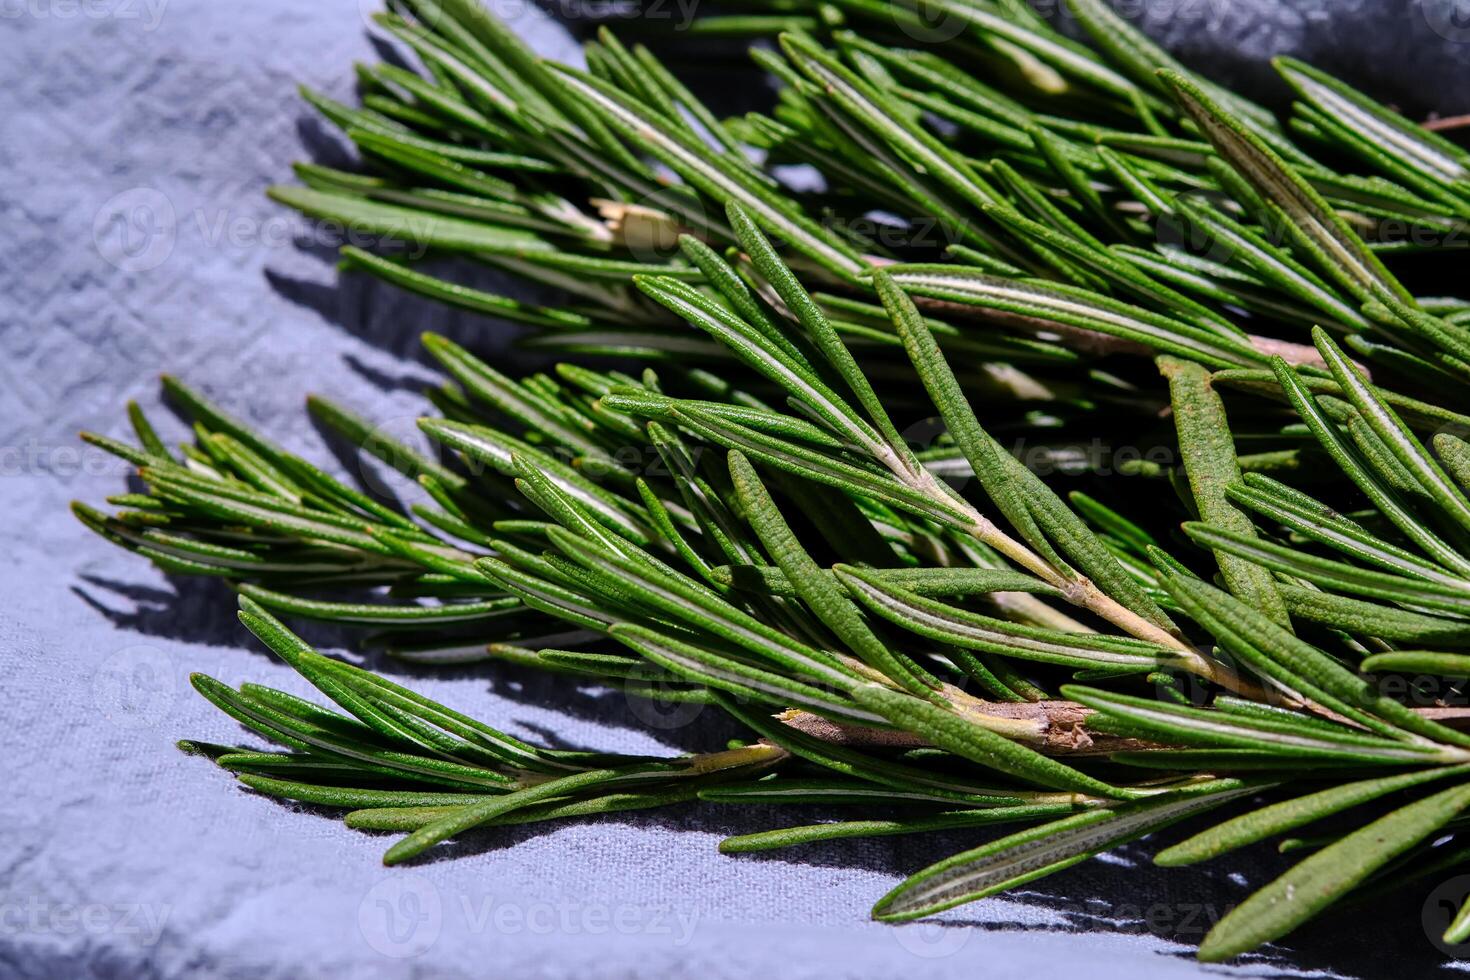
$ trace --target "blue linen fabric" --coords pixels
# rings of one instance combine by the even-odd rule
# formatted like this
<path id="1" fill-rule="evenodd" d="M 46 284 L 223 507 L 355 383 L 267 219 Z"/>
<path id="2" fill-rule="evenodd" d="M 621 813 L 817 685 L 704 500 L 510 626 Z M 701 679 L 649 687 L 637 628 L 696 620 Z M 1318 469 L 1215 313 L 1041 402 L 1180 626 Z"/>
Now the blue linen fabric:
<path id="1" fill-rule="evenodd" d="M 1234 901 L 1283 865 L 1269 850 L 1199 869 L 1161 872 L 1138 845 L 1024 889 L 900 930 L 867 922 L 870 904 L 904 875 L 984 837 L 958 834 L 832 844 L 764 857 L 720 857 L 720 837 L 818 817 L 820 813 L 706 806 L 472 835 L 429 864 L 383 869 L 384 838 L 348 831 L 325 811 L 275 802 L 239 789 L 226 774 L 175 749 L 175 739 L 249 740 L 188 687 L 189 671 L 308 693 L 307 686 L 239 627 L 228 591 L 218 583 L 171 579 L 89 535 L 66 511 L 69 498 L 95 502 L 124 488 L 128 468 L 76 441 L 79 428 L 122 436 L 122 405 L 133 397 L 157 412 L 157 372 L 179 374 L 288 447 L 334 461 L 302 410 L 305 391 L 323 392 L 405 433 L 422 406 L 414 391 L 433 375 L 417 353 L 417 334 L 432 329 L 506 362 L 505 325 L 415 300 L 387 286 L 333 270 L 334 234 L 269 203 L 262 192 L 301 157 L 344 162 L 348 151 L 302 107 L 297 82 L 350 101 L 351 61 L 375 57 L 367 29 L 372 0 L 229 4 L 202 0 L 0 0 L 0 544 L 0 661 L 5 742 L 0 814 L 0 975 L 19 977 L 660 977 L 1179 977 L 1197 974 L 1189 946 Z M 1264 85 L 1266 55 L 1290 51 L 1370 82 L 1390 97 L 1447 112 L 1470 109 L 1469 26 L 1450 5 L 1159 0 L 1132 11 L 1176 49 L 1248 84 Z M 718 746 L 736 730 L 714 712 L 674 717 L 620 694 L 496 667 L 435 673 L 384 665 L 428 694 L 526 737 L 569 746 L 664 752 Z M 1429 976 L 1443 962 L 1420 928 L 1420 892 L 1386 910 L 1338 916 L 1227 972 L 1242 976 Z M 497 8 L 543 54 L 576 59 L 576 46 L 558 22 L 523 0 Z M 348 651 L 345 638 L 318 629 L 307 634 L 328 649 Z"/>

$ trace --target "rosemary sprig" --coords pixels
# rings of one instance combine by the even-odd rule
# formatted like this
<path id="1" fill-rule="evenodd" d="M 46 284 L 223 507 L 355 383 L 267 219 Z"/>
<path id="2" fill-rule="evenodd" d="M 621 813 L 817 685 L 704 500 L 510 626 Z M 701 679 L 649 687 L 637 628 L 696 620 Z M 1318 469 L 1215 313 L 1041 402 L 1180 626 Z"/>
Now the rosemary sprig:
<path id="1" fill-rule="evenodd" d="M 1470 737 L 1453 725 L 1470 663 L 1470 466 L 1457 394 L 1470 372 L 1470 300 L 1421 294 L 1420 253 L 1460 247 L 1470 216 L 1467 152 L 1311 67 L 1284 58 L 1277 66 L 1301 99 L 1286 122 L 1184 68 L 1095 0 L 1068 0 L 1096 48 L 1070 41 L 1020 5 L 938 4 L 965 29 L 952 40 L 913 47 L 914 14 L 871 0 L 792 4 L 695 22 L 709 36 L 776 36 L 752 57 L 783 86 L 772 112 L 721 121 L 646 47 L 599 33 L 583 71 L 541 62 L 474 0 L 395 0 L 378 21 L 422 66 L 364 68 L 361 109 L 305 93 L 376 171 L 359 175 L 306 164 L 272 197 L 303 212 L 483 262 L 567 297 L 543 307 L 457 284 L 401 257 L 344 248 L 344 265 L 437 300 L 526 325 L 531 346 L 598 358 L 515 380 L 440 336 L 424 342 L 447 376 L 420 428 L 435 452 L 386 440 L 351 410 L 313 398 L 315 417 L 416 484 L 423 500 L 401 512 L 274 445 L 177 380 L 164 384 L 193 425 L 194 442 L 171 449 L 136 405 L 128 408 L 138 444 L 85 435 L 135 465 L 147 491 L 114 498 L 117 514 L 75 505 L 88 527 L 172 573 L 222 576 L 239 592 L 242 622 L 333 705 L 196 676 L 201 695 L 283 752 L 186 742 L 260 793 L 345 809 L 348 826 L 406 833 L 384 856 L 399 864 L 471 829 L 678 803 L 811 802 L 868 808 L 861 818 L 730 838 L 726 852 L 1001 823 L 1031 825 L 916 873 L 877 903 L 875 918 L 908 920 L 1006 889 L 1236 800 L 1274 797 L 1159 854 L 1160 864 L 1191 863 L 1361 807 L 1378 809 L 1239 906 L 1201 943 L 1201 958 L 1222 960 L 1279 937 L 1339 899 L 1386 885 L 1470 804 Z M 543 749 L 308 646 L 276 616 L 373 628 L 393 655 L 425 664 L 493 659 L 729 712 L 756 738 L 690 757 L 652 758 Z M 1110 460 L 1076 456 L 1077 440 L 1095 433 L 1120 446 L 1164 440 L 1174 457 L 1116 469 L 1168 477 L 1112 490 Z M 1088 484 L 1063 496 L 1034 466 L 1073 463 Z M 797 193 L 781 180 L 782 163 L 813 165 L 826 185 Z M 1384 674 L 1439 686 L 1428 703 L 1386 693 Z"/>

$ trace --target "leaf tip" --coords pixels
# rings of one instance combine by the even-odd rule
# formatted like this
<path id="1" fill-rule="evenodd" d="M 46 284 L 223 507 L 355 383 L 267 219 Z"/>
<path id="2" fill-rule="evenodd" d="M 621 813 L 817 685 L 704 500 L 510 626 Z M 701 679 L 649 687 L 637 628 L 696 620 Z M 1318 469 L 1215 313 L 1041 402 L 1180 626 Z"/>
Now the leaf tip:
<path id="1" fill-rule="evenodd" d="M 1228 933 L 1217 937 L 1218 925 L 1202 941 L 1196 952 L 1196 957 L 1199 961 L 1207 963 L 1219 963 L 1233 958 L 1254 947 L 1247 945 L 1242 945 L 1239 939 Z"/>
<path id="2" fill-rule="evenodd" d="M 1175 867 L 1186 866 L 1197 862 L 1200 858 L 1196 856 L 1185 846 L 1185 842 L 1165 849 L 1154 855 L 1153 864 L 1162 867 Z"/>

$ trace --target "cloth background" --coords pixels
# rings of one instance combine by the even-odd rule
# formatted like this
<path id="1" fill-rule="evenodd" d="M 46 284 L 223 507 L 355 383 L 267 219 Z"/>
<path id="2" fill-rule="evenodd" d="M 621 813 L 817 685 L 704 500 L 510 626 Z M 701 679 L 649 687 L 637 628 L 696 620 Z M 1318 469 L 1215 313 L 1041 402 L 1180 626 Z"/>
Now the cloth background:
<path id="1" fill-rule="evenodd" d="M 363 0 L 221 2 L 204 0 L 2 0 L 0 18 L 0 681 L 5 743 L 0 786 L 0 975 L 21 977 L 586 976 L 978 977 L 1113 976 L 1168 978 L 1198 974 L 1187 943 L 1282 862 L 1263 849 L 1232 863 L 1164 873 L 1136 847 L 943 917 L 940 924 L 893 929 L 865 921 L 872 902 L 905 874 L 977 840 L 960 834 L 824 845 L 763 858 L 718 856 L 718 839 L 816 815 L 707 806 L 474 836 L 436 862 L 389 871 L 379 865 L 384 839 L 346 830 L 326 813 L 248 794 L 221 772 L 174 749 L 178 737 L 234 742 L 242 733 L 187 686 L 190 670 L 307 693 L 306 685 L 247 636 L 218 583 L 172 580 L 89 535 L 65 510 L 68 499 L 99 500 L 124 488 L 126 468 L 75 440 L 80 428 L 118 435 L 127 398 L 157 409 L 157 373 L 177 373 L 294 450 L 332 460 L 301 408 L 305 391 L 323 392 L 405 431 L 421 407 L 413 390 L 432 375 L 417 354 L 416 334 L 430 328 L 496 357 L 505 347 L 504 325 L 426 304 L 363 277 L 337 277 L 330 241 L 262 196 L 301 157 L 340 162 L 346 152 L 311 118 L 294 92 L 299 81 L 350 102 L 352 60 L 373 57 Z M 1419 110 L 1470 111 L 1469 19 L 1455 20 L 1453 4 L 1175 0 L 1130 8 L 1179 52 L 1261 88 L 1263 58 L 1282 50 L 1321 62 Z M 526 737 L 566 745 L 638 751 L 711 748 L 733 733 L 722 719 L 669 717 L 622 695 L 504 669 L 418 673 L 388 665 L 429 694 Z M 1423 937 L 1419 891 L 1370 914 L 1338 914 L 1227 973 L 1244 976 L 1426 977 L 1451 968 Z M 543 53 L 575 58 L 575 45 L 556 22 L 524 2 L 502 10 Z M 307 635 L 334 650 L 340 638 L 316 630 Z"/>

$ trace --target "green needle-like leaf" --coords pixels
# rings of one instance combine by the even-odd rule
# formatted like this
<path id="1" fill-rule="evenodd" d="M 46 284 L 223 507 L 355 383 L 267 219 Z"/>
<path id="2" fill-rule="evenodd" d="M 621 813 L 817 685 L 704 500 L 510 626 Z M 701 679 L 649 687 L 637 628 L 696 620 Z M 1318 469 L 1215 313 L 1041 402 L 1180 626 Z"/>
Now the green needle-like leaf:
<path id="1" fill-rule="evenodd" d="M 1313 332 L 1314 341 L 1337 381 L 1368 425 L 1399 461 L 1406 467 L 1446 513 L 1465 530 L 1470 530 L 1470 502 L 1391 408 L 1378 398 L 1365 377 L 1343 354 L 1340 348 L 1319 328 Z"/>
<path id="2" fill-rule="evenodd" d="M 1241 535 L 1254 536 L 1255 530 L 1249 518 L 1229 502 L 1225 488 L 1241 479 L 1223 403 L 1210 385 L 1207 368 L 1167 356 L 1159 359 L 1160 370 L 1169 380 L 1171 399 L 1179 445 L 1195 508 L 1204 520 Z M 1279 624 L 1290 629 L 1287 611 L 1268 570 L 1227 554 L 1218 554 L 1221 571 L 1232 592 Z"/>
<path id="3" fill-rule="evenodd" d="M 1382 817 L 1315 853 L 1244 901 L 1212 928 L 1200 946 L 1199 957 L 1211 963 L 1225 960 L 1277 938 L 1335 901 L 1386 863 L 1436 832 L 1470 804 L 1470 788 L 1463 786 L 1448 789 Z"/>
<path id="4" fill-rule="evenodd" d="M 476 622 L 504 615 L 518 608 L 520 601 L 508 597 L 433 606 L 344 603 L 305 599 L 248 584 L 236 587 L 240 594 L 267 608 L 293 615 L 339 623 L 386 626 L 408 626 Z"/>
<path id="5" fill-rule="evenodd" d="M 1012 888 L 1071 866 L 1113 846 L 1144 835 L 1260 788 L 1224 779 L 1212 785 L 1112 808 L 1093 810 L 1019 832 L 939 862 L 905 880 L 874 905 L 873 917 L 882 921 L 908 921 Z"/>
<path id="6" fill-rule="evenodd" d="M 903 264 L 885 269 L 898 285 L 910 293 L 1014 315 L 1024 324 L 1032 321 L 1060 331 L 1090 331 L 1221 368 L 1248 365 L 1265 359 L 1244 342 L 1084 290 L 1035 280 L 1010 280 L 962 267 L 947 265 Z"/>
<path id="7" fill-rule="evenodd" d="M 391 866 L 411 860 L 437 844 L 496 818 L 535 803 L 591 788 L 626 775 L 663 772 L 667 769 L 661 764 L 648 764 L 624 770 L 590 770 L 566 776 L 487 800 L 456 808 L 415 831 L 392 846 L 384 853 L 383 863 Z"/>
<path id="8" fill-rule="evenodd" d="M 704 193 L 722 204 L 734 200 L 805 255 L 840 275 L 851 275 L 862 266 L 854 250 L 801 214 L 743 168 L 707 154 L 707 150 L 679 127 L 602 81 L 561 65 L 550 65 L 561 85 L 577 99 L 595 110 L 615 130 L 636 141 L 651 154 Z"/>
<path id="9" fill-rule="evenodd" d="M 1458 761 L 1462 754 L 1430 745 L 1392 741 L 1355 733 L 1346 727 L 1338 734 L 1313 723 L 1250 717 L 1233 713 L 1189 707 L 1075 686 L 1063 686 L 1062 694 L 1121 722 L 1121 729 L 1163 741 L 1207 747 L 1229 747 L 1267 750 L 1309 761 L 1318 758 L 1354 758 L 1365 764 L 1404 764 Z"/>
<path id="10" fill-rule="evenodd" d="M 1166 866 L 1180 866 L 1214 858 L 1233 850 L 1300 827 L 1393 793 L 1413 788 L 1440 778 L 1464 775 L 1466 767 L 1447 767 L 1437 769 L 1348 783 L 1271 805 L 1228 820 L 1158 853 L 1154 862 Z"/>
<path id="11" fill-rule="evenodd" d="M 557 250 L 553 244 L 526 231 L 442 215 L 429 214 L 416 209 L 364 200 L 359 197 L 317 191 L 304 188 L 279 186 L 268 191 L 272 199 L 319 219 L 338 222 L 360 234 L 372 234 L 395 240 L 460 251 L 516 256 Z"/>
<path id="12" fill-rule="evenodd" d="M 1445 585 L 1367 570 L 1342 562 L 1314 556 L 1262 540 L 1242 537 L 1205 524 L 1187 523 L 1182 528 L 1197 543 L 1212 549 L 1223 550 L 1261 565 L 1332 589 L 1454 613 L 1470 613 L 1470 584 Z"/>
<path id="13" fill-rule="evenodd" d="M 1287 221 L 1295 242 L 1318 260 L 1323 272 L 1364 301 L 1380 288 L 1406 301 L 1411 297 L 1355 233 L 1309 183 L 1243 123 L 1220 108 L 1198 84 L 1184 76 L 1166 69 L 1159 73 L 1220 155 L 1256 189 Z"/>
<path id="14" fill-rule="evenodd" d="M 679 677 L 741 697 L 774 705 L 795 705 L 853 723 L 864 724 L 882 723 L 882 716 L 856 707 L 839 694 L 826 692 L 807 684 L 747 665 L 637 626 L 617 624 L 610 631 L 612 636 L 650 660 Z"/>
<path id="15" fill-rule="evenodd" d="M 786 523 L 754 469 L 739 451 L 729 454 L 730 472 L 745 515 L 755 529 L 763 544 L 798 595 L 821 621 L 829 628 L 864 662 L 920 698 L 934 696 L 929 687 L 911 668 L 892 653 L 884 642 L 869 628 L 856 607 L 827 572 L 808 555 Z"/>
<path id="16" fill-rule="evenodd" d="M 938 830 L 952 830 L 1012 822 L 1023 822 L 1058 816 L 1077 811 L 1077 807 L 1064 804 L 1050 804 L 1019 807 L 999 807 L 953 813 L 883 820 L 844 821 L 786 828 L 728 837 L 720 841 L 720 853 L 731 854 L 759 852 L 830 840 L 927 832 Z"/>
<path id="17" fill-rule="evenodd" d="M 1298 60 L 1287 57 L 1277 57 L 1272 62 L 1286 81 L 1304 98 L 1320 111 L 1429 177 L 1444 181 L 1462 180 L 1470 175 L 1470 155 L 1447 139 L 1413 123 L 1340 81 Z"/>
<path id="18" fill-rule="evenodd" d="M 1101 667 L 1133 668 L 1183 666 L 1185 661 L 1178 653 L 1140 640 L 1061 631 L 1017 624 L 972 612 L 922 596 L 890 583 L 873 571 L 840 565 L 833 567 L 838 579 L 857 600 L 880 616 L 902 628 L 938 641 L 993 654 L 1087 669 Z"/>

